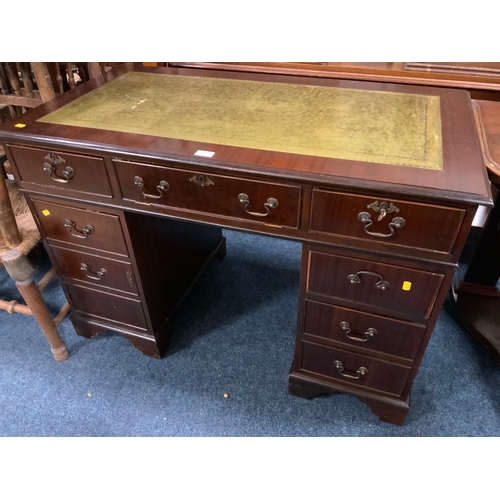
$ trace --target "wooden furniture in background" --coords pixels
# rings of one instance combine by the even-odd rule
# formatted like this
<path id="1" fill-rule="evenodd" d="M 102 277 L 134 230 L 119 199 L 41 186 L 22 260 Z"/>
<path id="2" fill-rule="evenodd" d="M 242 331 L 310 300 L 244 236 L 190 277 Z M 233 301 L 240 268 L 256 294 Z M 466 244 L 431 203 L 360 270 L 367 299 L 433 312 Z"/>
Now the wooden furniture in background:
<path id="1" fill-rule="evenodd" d="M 216 70 L 254 72 L 273 74 L 282 74 L 362 81 L 432 86 L 461 89 L 469 91 L 473 99 L 500 100 L 500 62 L 471 63 L 463 62 L 443 63 L 376 62 L 235 62 L 223 63 L 213 62 L 168 62 L 170 67 L 202 68 Z"/>
<path id="2" fill-rule="evenodd" d="M 410 390 L 453 277 L 477 207 L 493 204 L 478 142 L 468 93 L 460 90 L 293 76 L 170 68 L 150 68 L 125 64 L 22 116 L 25 127 L 18 129 L 15 122 L 0 128 L 0 138 L 35 217 L 72 308 L 71 320 L 78 334 L 91 337 L 106 329 L 117 331 L 148 356 L 160 357 L 167 348 L 171 316 L 210 260 L 224 258 L 225 248 L 220 228 L 230 228 L 303 242 L 295 354 L 289 376 L 289 393 L 308 398 L 327 392 L 344 392 L 356 396 L 383 420 L 402 425 L 408 412 Z M 327 107 L 332 101 L 342 105 L 353 100 L 343 116 L 358 121 L 335 133 L 337 143 L 330 140 L 343 108 Z M 118 120 L 92 102 L 100 97 L 120 112 Z M 336 146 L 347 140 L 341 157 Z M 410 122 L 414 112 L 424 114 L 415 122 Z M 400 111 L 401 122 L 391 122 Z"/>
<path id="3" fill-rule="evenodd" d="M 491 353 L 497 364 L 500 365 L 500 293 L 498 287 L 498 282 L 500 278 L 500 198 L 498 194 L 500 190 L 500 103 L 488 101 L 475 101 L 475 116 L 484 155 L 484 162 L 487 167 L 490 180 L 495 189 L 495 204 L 489 215 L 466 273 L 462 281 L 454 283 L 452 299 L 455 313 L 467 331 L 487 348 Z"/>

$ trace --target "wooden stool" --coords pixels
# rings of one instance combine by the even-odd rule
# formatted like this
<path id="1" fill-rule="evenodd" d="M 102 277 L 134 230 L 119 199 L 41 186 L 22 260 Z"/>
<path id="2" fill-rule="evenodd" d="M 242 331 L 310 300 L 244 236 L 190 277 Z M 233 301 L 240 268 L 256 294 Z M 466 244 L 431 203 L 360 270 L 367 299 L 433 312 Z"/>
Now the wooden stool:
<path id="1" fill-rule="evenodd" d="M 65 304 L 53 321 L 42 296 L 41 292 L 46 285 L 56 274 L 52 268 L 37 285 L 33 278 L 33 269 L 29 263 L 26 255 L 40 239 L 37 229 L 30 213 L 25 214 L 26 219 L 31 218 L 31 223 L 25 224 L 25 228 L 20 232 L 12 206 L 2 169 L 0 167 L 0 260 L 5 266 L 6 271 L 14 281 L 19 291 L 26 302 L 26 305 L 19 304 L 15 301 L 0 300 L 0 310 L 5 310 L 10 313 L 18 313 L 32 315 L 35 319 L 48 341 L 55 359 L 61 361 L 68 359 L 68 351 L 57 330 L 59 324 L 69 311 L 69 304 Z"/>

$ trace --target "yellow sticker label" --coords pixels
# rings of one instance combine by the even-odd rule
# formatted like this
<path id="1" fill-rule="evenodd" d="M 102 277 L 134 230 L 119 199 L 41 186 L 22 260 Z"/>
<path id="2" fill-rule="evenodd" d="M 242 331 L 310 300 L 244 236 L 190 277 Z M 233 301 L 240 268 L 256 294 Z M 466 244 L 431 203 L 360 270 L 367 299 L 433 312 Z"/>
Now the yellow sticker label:
<path id="1" fill-rule="evenodd" d="M 403 290 L 408 291 L 412 288 L 411 287 L 412 283 L 408 281 L 404 281 L 402 287 Z"/>
<path id="2" fill-rule="evenodd" d="M 15 123 L 15 127 L 20 128 L 22 128 L 26 127 L 26 124 L 21 123 L 17 123 L 16 125 Z"/>
<path id="3" fill-rule="evenodd" d="M 42 211 L 42 213 L 44 216 L 48 216 L 50 215 L 50 211 L 46 209 Z"/>

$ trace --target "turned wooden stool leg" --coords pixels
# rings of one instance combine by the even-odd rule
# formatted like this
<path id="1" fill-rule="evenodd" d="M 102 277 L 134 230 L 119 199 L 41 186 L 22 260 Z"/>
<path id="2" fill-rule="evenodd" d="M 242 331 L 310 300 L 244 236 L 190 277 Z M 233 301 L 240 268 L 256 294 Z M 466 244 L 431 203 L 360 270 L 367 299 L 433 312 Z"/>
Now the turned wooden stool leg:
<path id="1" fill-rule="evenodd" d="M 8 191 L 3 174 L 2 166 L 0 163 L 0 241 L 5 246 L 2 248 L 11 248 L 18 245 L 23 241 L 18 230 L 15 217 L 10 200 Z"/>
<path id="2" fill-rule="evenodd" d="M 14 249 L 4 254 L 2 259 L 9 276 L 14 280 L 19 291 L 31 310 L 34 317 L 48 341 L 55 359 L 62 362 L 68 358 L 68 352 L 65 345 L 60 336 L 53 320 L 41 295 L 41 293 L 32 276 L 33 271 L 25 255 Z"/>

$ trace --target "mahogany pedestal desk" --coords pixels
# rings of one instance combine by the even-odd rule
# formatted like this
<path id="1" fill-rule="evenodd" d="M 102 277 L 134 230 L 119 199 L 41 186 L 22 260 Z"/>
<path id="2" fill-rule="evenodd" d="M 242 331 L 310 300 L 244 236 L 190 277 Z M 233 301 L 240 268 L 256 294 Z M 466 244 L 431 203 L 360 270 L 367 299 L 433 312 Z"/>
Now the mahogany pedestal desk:
<path id="1" fill-rule="evenodd" d="M 410 390 L 450 284 L 478 205 L 491 205 L 491 195 L 475 129 L 469 93 L 458 90 L 292 76 L 187 69 L 135 67 L 127 64 L 84 84 L 1 127 L 0 137 L 20 186 L 25 193 L 72 309 L 71 320 L 78 334 L 90 337 L 105 329 L 117 331 L 148 356 L 160 357 L 167 348 L 171 316 L 210 260 L 225 257 L 223 227 L 299 241 L 303 244 L 295 353 L 289 375 L 289 393 L 306 398 L 337 392 L 353 394 L 383 420 L 402 425 L 409 409 Z"/>
<path id="2" fill-rule="evenodd" d="M 489 215 L 465 275 L 462 281 L 453 283 L 452 304 L 454 312 L 466 330 L 489 350 L 497 364 L 500 365 L 500 293 L 497 286 L 500 278 L 500 124 L 500 103 L 491 101 L 473 101 L 475 118 L 484 157 L 491 183 L 496 189 L 495 204 Z"/>

